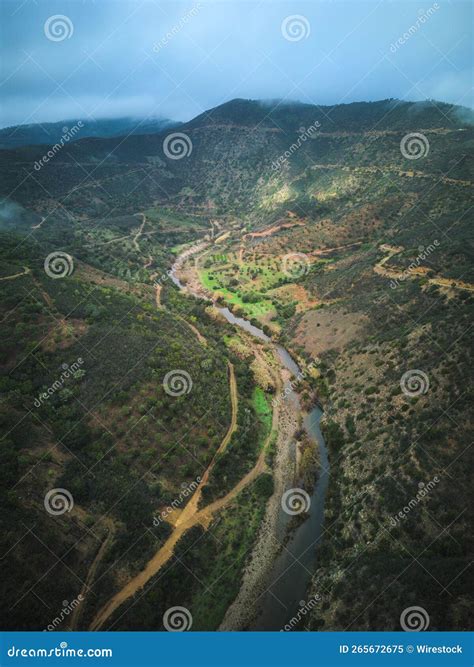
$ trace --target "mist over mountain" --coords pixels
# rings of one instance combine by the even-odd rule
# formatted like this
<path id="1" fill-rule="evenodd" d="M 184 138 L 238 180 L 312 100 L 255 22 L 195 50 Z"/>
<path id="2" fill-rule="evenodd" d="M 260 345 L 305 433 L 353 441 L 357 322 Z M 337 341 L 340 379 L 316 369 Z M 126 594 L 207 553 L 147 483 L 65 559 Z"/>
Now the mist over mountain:
<path id="1" fill-rule="evenodd" d="M 188 121 L 175 121 L 165 118 L 123 118 L 90 120 L 76 119 L 57 122 L 14 126 L 0 129 L 0 149 L 6 149 L 37 145 L 53 145 L 74 127 L 80 125 L 71 141 L 79 141 L 90 138 L 101 139 L 130 136 L 156 134 L 181 129 L 191 129 L 215 125 L 233 125 L 258 129 L 259 125 L 286 131 L 292 131 L 318 123 L 320 132 L 400 129 L 418 126 L 426 128 L 445 126 L 468 127 L 474 125 L 474 111 L 468 108 L 431 100 L 420 102 L 409 102 L 393 99 L 370 102 L 358 102 L 329 106 L 311 104 L 295 101 L 234 99 L 208 110 Z"/>
<path id="2" fill-rule="evenodd" d="M 0 148 L 12 148 L 29 145 L 52 145 L 57 142 L 73 128 L 78 129 L 70 141 L 88 137 L 101 138 L 120 136 L 131 134 L 146 134 L 159 132 L 172 127 L 177 127 L 182 123 L 163 118 L 150 119 L 130 118 L 121 118 L 90 120 L 78 119 L 67 120 L 50 123 L 40 123 L 14 126 L 0 129 Z"/>
<path id="3" fill-rule="evenodd" d="M 309 125 L 319 121 L 321 132 L 342 131 L 395 130 L 417 126 L 419 127 L 464 126 L 474 125 L 474 111 L 465 107 L 445 103 L 433 100 L 414 102 L 392 99 L 369 102 L 354 102 L 345 104 L 323 105 L 273 100 L 258 100 L 234 99 L 206 111 L 182 126 L 191 128 L 215 124 L 232 124 L 249 127 L 270 126 L 283 130 L 294 130 L 303 125 Z"/>
<path id="4" fill-rule="evenodd" d="M 451 157 L 453 174 L 465 172 L 464 158 L 455 160 L 471 133 L 473 112 L 468 109 L 431 101 L 410 103 L 398 100 L 346 104 L 329 107 L 287 102 L 270 107 L 264 101 L 235 99 L 214 108 L 179 126 L 153 127 L 153 133 L 119 136 L 78 138 L 60 150 L 43 165 L 42 161 L 48 146 L 26 146 L 0 151 L 0 160 L 5 172 L 0 192 L 7 196 L 14 190 L 16 200 L 25 206 L 45 188 L 51 197 L 68 193 L 68 210 L 86 207 L 91 216 L 108 210 L 109 189 L 101 190 L 89 201 L 73 188 L 78 179 L 83 191 L 106 177 L 124 209 L 132 211 L 139 200 L 144 205 L 153 201 L 180 201 L 200 207 L 206 202 L 223 211 L 233 207 L 237 210 L 255 211 L 256 206 L 267 206 L 269 187 L 280 188 L 292 177 L 303 185 L 301 175 L 315 164 L 362 165 L 366 167 L 399 164 L 401 169 L 405 161 L 400 152 L 400 141 L 405 133 L 425 131 L 435 145 L 419 168 L 441 173 L 446 160 Z M 172 139 L 175 131 L 185 134 L 191 148 L 185 159 L 169 159 L 164 148 L 168 136 Z M 296 142 L 298 149 L 275 170 L 275 165 Z M 106 131 L 118 131 L 129 124 L 125 121 L 105 126 Z M 287 191 L 283 202 L 301 198 L 302 192 Z M 94 165 L 90 180 L 79 166 L 86 163 Z M 30 166 L 31 176 L 25 179 L 25 164 Z M 312 197 L 308 191 L 304 196 L 308 203 Z M 312 135 L 304 137 L 308 127 Z"/>

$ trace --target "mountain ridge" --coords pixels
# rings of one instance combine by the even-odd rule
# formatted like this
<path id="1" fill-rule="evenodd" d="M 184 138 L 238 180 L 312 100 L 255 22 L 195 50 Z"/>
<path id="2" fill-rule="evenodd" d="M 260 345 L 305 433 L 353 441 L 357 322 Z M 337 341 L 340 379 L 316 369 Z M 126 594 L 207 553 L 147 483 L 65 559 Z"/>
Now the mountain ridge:
<path id="1" fill-rule="evenodd" d="M 408 102 L 391 98 L 368 102 L 354 102 L 331 105 L 318 105 L 295 101 L 234 98 L 201 113 L 187 121 L 174 121 L 168 118 L 144 119 L 128 117 L 90 121 L 78 119 L 63 120 L 55 122 L 12 126 L 0 129 L 0 150 L 7 150 L 38 145 L 54 145 L 66 131 L 64 127 L 70 128 L 80 121 L 86 125 L 71 141 L 77 142 L 93 139 L 105 140 L 134 136 L 154 136 L 173 130 L 182 131 L 217 125 L 248 127 L 269 127 L 286 131 L 298 131 L 303 123 L 310 125 L 319 122 L 319 131 L 324 134 L 344 128 L 348 131 L 366 131 L 370 129 L 389 130 L 418 128 L 429 129 L 446 126 L 466 128 L 474 125 L 474 111 L 467 107 L 428 100 L 420 102 Z"/>
<path id="2" fill-rule="evenodd" d="M 53 145 L 76 126 L 80 128 L 79 132 L 71 138 L 69 142 L 76 141 L 86 138 L 104 138 L 122 136 L 129 134 L 147 134 L 156 133 L 172 127 L 178 127 L 182 123 L 166 118 L 143 119 L 125 116 L 120 118 L 108 118 L 93 120 L 88 120 L 79 118 L 62 120 L 49 123 L 38 123 L 8 126 L 0 129 L 0 149 L 13 149 L 24 146 L 37 145 Z"/>

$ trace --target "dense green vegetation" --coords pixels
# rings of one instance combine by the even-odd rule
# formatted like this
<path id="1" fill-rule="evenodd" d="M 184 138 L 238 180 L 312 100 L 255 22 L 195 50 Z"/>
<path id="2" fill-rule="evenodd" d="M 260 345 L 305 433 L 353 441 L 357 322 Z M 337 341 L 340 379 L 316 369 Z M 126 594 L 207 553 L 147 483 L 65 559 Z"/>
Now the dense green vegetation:
<path id="1" fill-rule="evenodd" d="M 13 613 L 5 606 L 2 615 L 6 626 L 37 627 L 39 619 L 48 620 L 31 590 L 48 566 L 48 548 L 35 549 L 36 539 L 54 548 L 55 553 L 67 553 L 68 573 L 47 582 L 49 602 L 61 608 L 61 600 L 72 598 L 87 570 L 80 554 L 87 549 L 95 550 L 104 531 L 103 514 L 113 519 L 117 527 L 117 540 L 109 556 L 132 570 L 141 565 L 170 530 L 165 523 L 150 533 L 154 514 L 205 469 L 223 437 L 230 414 L 226 358 L 211 338 L 204 348 L 175 317 L 137 298 L 126 283 L 113 282 L 113 288 L 88 282 L 80 270 L 63 280 L 53 280 L 37 267 L 41 260 L 35 247 L 26 251 L 11 237 L 3 237 L 3 255 L 15 274 L 21 269 L 18 258 L 32 269 L 27 275 L 0 283 L 2 295 L 2 403 L 0 411 L 4 436 L 2 444 L 3 481 L 2 488 L 2 553 L 7 553 L 25 532 L 18 549 L 12 551 L 6 586 L 17 593 L 1 597 L 6 602 L 23 598 Z M 50 488 L 67 488 L 81 513 L 56 517 L 46 514 L 42 499 Z M 185 368 L 192 379 L 192 391 L 181 396 L 168 396 L 162 383 L 167 371 Z M 72 366 L 80 359 L 80 369 L 64 378 L 65 365 Z M 36 554 L 26 572 L 22 564 L 28 552 Z M 29 535 L 28 526 L 38 525 Z"/>

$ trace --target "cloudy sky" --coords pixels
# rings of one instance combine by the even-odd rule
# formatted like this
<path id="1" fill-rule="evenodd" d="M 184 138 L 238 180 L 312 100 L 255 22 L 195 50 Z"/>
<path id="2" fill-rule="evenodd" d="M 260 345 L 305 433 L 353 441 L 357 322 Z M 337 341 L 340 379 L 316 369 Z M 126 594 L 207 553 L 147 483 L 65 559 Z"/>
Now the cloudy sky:
<path id="1" fill-rule="evenodd" d="M 270 0 L 170 1 L 154 0 L 3 0 L 0 11 L 2 49 L 0 126 L 75 118 L 133 116 L 163 116 L 183 121 L 234 97 L 269 99 L 285 98 L 320 104 L 327 104 L 394 97 L 412 100 L 431 98 L 472 107 L 472 5 L 462 0 L 419 1 L 415 0 L 313 0 L 309 2 Z"/>

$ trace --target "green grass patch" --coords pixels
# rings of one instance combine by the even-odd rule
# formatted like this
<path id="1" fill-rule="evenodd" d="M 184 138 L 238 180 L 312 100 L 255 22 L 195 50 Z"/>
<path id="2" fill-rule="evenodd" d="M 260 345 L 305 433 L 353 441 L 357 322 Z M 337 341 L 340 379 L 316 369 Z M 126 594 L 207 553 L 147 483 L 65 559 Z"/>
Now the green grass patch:
<path id="1" fill-rule="evenodd" d="M 260 387 L 255 387 L 252 396 L 252 405 L 259 419 L 264 426 L 264 438 L 266 438 L 271 429 L 272 423 L 272 409 L 265 393 Z"/>
<path id="2" fill-rule="evenodd" d="M 215 270 L 210 270 L 204 269 L 199 272 L 201 282 L 206 289 L 216 292 L 221 296 L 227 304 L 240 307 L 245 315 L 250 318 L 254 318 L 258 319 L 271 314 L 276 316 L 276 311 L 273 303 L 269 300 L 263 299 L 253 303 L 243 302 L 241 293 L 232 291 L 227 288 L 222 286 L 222 283 L 215 274 Z"/>

